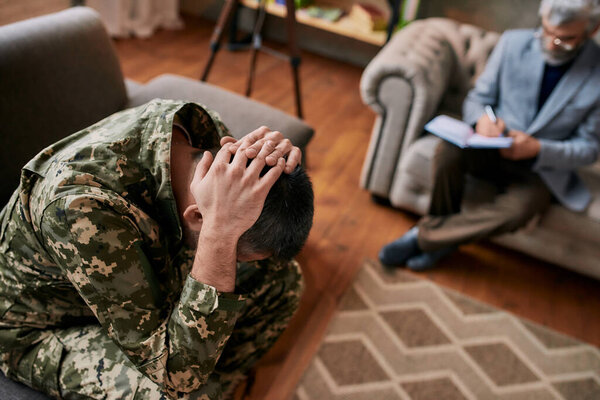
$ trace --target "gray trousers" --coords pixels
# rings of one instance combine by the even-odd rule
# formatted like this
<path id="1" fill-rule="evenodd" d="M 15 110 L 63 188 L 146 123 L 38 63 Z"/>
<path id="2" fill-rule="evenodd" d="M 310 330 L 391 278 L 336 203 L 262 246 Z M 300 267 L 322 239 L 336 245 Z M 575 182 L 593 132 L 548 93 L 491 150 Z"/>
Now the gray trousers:
<path id="1" fill-rule="evenodd" d="M 496 149 L 462 149 L 443 140 L 436 149 L 432 166 L 433 179 L 434 183 L 429 213 L 418 222 L 419 233 L 418 238 L 419 247 L 424 251 L 434 251 L 445 247 L 460 245 L 500 234 L 514 231 L 522 227 L 534 216 L 546 209 L 553 197 L 539 175 L 531 170 L 532 160 L 516 161 L 504 159 Z M 497 192 L 492 201 L 479 204 L 474 208 L 467 210 L 462 209 L 465 180 L 467 173 L 496 185 Z"/>

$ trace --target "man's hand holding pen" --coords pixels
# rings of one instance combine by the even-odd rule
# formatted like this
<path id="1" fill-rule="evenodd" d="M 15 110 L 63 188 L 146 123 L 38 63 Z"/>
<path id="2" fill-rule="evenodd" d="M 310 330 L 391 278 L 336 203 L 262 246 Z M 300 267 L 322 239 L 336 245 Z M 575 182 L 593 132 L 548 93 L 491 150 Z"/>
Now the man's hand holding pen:
<path id="1" fill-rule="evenodd" d="M 501 119 L 497 118 L 493 110 L 489 105 L 485 107 L 486 112 L 478 121 L 476 125 L 475 130 L 479 135 L 490 137 L 496 137 L 503 136 L 507 129 L 505 122 Z"/>
<path id="2" fill-rule="evenodd" d="M 499 150 L 502 157 L 513 160 L 521 160 L 533 158 L 537 156 L 541 148 L 541 144 L 539 140 L 521 131 L 515 130 L 508 131 L 508 136 L 513 138 L 513 142 L 510 148 L 504 148 Z"/>
<path id="3" fill-rule="evenodd" d="M 508 129 L 504 121 L 496 116 L 491 106 L 487 105 L 485 108 L 485 114 L 478 120 L 475 131 L 479 134 L 485 136 L 492 137 L 507 136 L 513 138 L 513 142 L 510 148 L 504 148 L 499 150 L 502 157 L 513 160 L 531 159 L 537 156 L 541 147 L 541 143 L 535 138 L 522 131 Z"/>

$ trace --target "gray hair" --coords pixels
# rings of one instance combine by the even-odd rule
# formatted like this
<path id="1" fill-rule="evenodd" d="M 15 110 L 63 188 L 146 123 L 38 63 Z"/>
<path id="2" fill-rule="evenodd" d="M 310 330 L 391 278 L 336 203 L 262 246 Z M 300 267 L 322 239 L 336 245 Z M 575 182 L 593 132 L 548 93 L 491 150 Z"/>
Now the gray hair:
<path id="1" fill-rule="evenodd" d="M 576 20 L 589 20 L 589 30 L 594 29 L 600 22 L 600 0 L 542 0 L 539 9 L 539 15 L 548 19 L 549 24 L 557 26 Z"/>

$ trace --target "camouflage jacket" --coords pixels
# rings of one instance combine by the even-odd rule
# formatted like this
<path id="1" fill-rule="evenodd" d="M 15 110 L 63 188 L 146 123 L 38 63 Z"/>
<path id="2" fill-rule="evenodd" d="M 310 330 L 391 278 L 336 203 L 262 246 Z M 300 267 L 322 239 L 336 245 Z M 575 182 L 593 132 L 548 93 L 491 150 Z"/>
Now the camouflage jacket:
<path id="1" fill-rule="evenodd" d="M 88 323 L 99 323 L 141 372 L 169 391 L 190 392 L 201 386 L 214 367 L 244 304 L 244 295 L 217 293 L 215 288 L 188 277 L 194 253 L 182 244 L 182 233 L 170 180 L 170 155 L 172 126 L 174 121 L 190 132 L 193 146 L 206 149 L 218 146 L 220 137 L 228 132 L 217 116 L 196 104 L 171 101 L 155 100 L 145 105 L 115 114 L 46 148 L 23 168 L 19 187 L 0 215 L 0 350 L 4 364 L 18 362 L 19 351 L 43 339 L 52 329 Z"/>

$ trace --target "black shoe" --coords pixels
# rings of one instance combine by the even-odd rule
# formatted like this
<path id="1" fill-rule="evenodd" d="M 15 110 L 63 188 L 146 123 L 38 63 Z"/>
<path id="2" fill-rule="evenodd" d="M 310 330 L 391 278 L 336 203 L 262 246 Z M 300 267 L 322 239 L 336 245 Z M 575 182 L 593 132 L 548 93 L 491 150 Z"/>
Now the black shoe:
<path id="1" fill-rule="evenodd" d="M 428 252 L 424 252 L 411 258 L 407 260 L 407 267 L 414 271 L 423 271 L 434 267 L 436 263 L 450 254 L 456 250 L 456 246 L 451 246 L 436 251 Z"/>
<path id="2" fill-rule="evenodd" d="M 421 253 L 417 243 L 418 229 L 416 226 L 408 231 L 401 237 L 383 247 L 380 251 L 378 257 L 382 264 L 387 265 L 402 265 L 409 259 L 416 256 Z"/>

